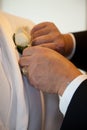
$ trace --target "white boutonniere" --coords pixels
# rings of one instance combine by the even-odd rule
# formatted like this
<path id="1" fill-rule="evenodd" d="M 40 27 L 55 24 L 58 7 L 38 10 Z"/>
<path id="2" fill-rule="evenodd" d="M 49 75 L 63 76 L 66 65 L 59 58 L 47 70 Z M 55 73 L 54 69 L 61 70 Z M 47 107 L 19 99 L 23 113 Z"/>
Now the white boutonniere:
<path id="1" fill-rule="evenodd" d="M 31 41 L 31 37 L 29 28 L 26 26 L 27 27 L 22 27 L 18 28 L 14 34 L 13 35 L 13 40 L 16 46 L 16 48 L 20 54 L 22 54 L 23 50 L 27 47 L 31 46 L 32 42 Z M 21 67 L 21 71 L 25 76 L 27 73 L 27 67 L 23 67 L 22 69 Z M 20 55 L 20 56 L 21 56 L 22 55 Z"/>
<path id="2" fill-rule="evenodd" d="M 31 40 L 30 31 L 28 27 L 21 27 L 17 29 L 13 36 L 13 40 L 19 53 L 22 54 L 23 50 L 27 47 L 31 46 Z"/>

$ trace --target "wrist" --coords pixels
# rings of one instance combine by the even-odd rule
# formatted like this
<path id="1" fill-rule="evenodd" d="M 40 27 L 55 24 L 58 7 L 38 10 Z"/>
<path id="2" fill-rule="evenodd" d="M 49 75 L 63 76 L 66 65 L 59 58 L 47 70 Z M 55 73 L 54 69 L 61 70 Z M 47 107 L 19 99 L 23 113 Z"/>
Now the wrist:
<path id="1" fill-rule="evenodd" d="M 60 88 L 58 92 L 59 96 L 62 96 L 66 89 L 69 84 L 75 79 L 79 76 L 83 74 L 77 69 L 75 72 L 76 73 L 70 73 L 72 74 L 68 76 L 64 81 L 62 85 L 62 87 L 60 84 Z"/>

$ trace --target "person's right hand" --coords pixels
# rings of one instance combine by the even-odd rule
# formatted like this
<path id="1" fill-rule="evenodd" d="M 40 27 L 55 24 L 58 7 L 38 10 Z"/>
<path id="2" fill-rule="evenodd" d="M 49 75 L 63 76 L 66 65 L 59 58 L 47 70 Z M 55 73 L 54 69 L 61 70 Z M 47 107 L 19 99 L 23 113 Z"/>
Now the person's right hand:
<path id="1" fill-rule="evenodd" d="M 26 48 L 23 52 L 23 54 L 19 61 L 19 63 L 21 67 L 25 67 L 27 71 L 27 75 L 30 83 L 35 87 L 45 92 L 53 93 L 57 93 L 61 95 L 62 95 L 68 84 L 69 83 L 75 78 L 80 75 L 81 75 L 81 72 L 66 58 L 60 54 L 53 50 L 48 48 L 36 46 L 32 47 L 30 47 Z"/>
<path id="2" fill-rule="evenodd" d="M 62 34 L 59 30 L 54 23 L 50 22 L 44 22 L 39 24 L 38 24 L 34 26 L 35 27 L 31 30 L 32 44 L 33 46 L 38 45 L 44 47 L 50 48 L 57 51 L 58 52 L 67 57 L 68 56 L 71 54 L 73 47 L 73 41 L 70 35 L 68 34 Z"/>

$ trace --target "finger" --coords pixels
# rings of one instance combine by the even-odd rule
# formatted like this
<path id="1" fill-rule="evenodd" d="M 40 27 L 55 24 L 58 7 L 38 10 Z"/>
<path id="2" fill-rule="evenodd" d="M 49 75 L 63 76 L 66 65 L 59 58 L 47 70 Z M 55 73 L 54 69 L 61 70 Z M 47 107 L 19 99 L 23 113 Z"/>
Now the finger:
<path id="1" fill-rule="evenodd" d="M 33 40 L 32 41 L 32 46 L 33 46 L 45 43 L 53 42 L 53 40 L 54 40 L 52 35 L 50 34 L 46 35 L 44 35 L 36 38 Z"/>
<path id="2" fill-rule="evenodd" d="M 45 27 L 47 25 L 44 23 L 39 23 L 41 24 L 37 24 L 36 27 L 35 25 L 31 31 L 31 35 L 36 31 Z"/>
<path id="3" fill-rule="evenodd" d="M 46 34 L 50 33 L 50 29 L 48 27 L 44 27 L 46 28 L 43 28 L 34 32 L 31 36 L 32 38 L 33 39 L 40 36 L 44 35 L 48 35 Z"/>
<path id="4" fill-rule="evenodd" d="M 54 43 L 43 43 L 45 44 L 41 44 L 37 46 L 49 48 L 53 50 L 57 50 L 56 44 Z"/>
<path id="5" fill-rule="evenodd" d="M 64 54 L 64 50 L 63 46 L 59 46 L 55 43 L 48 43 L 44 44 L 40 44 L 39 46 L 49 48 L 58 52 L 62 54 L 63 55 Z"/>
<path id="6" fill-rule="evenodd" d="M 35 25 L 31 31 L 31 35 L 36 31 L 41 29 L 49 25 L 50 24 L 52 23 L 50 22 L 43 22 L 39 24 L 36 25 L 36 27 Z"/>
<path id="7" fill-rule="evenodd" d="M 28 56 L 24 56 L 19 59 L 19 64 L 21 67 L 28 66 L 30 62 L 30 57 Z"/>
<path id="8" fill-rule="evenodd" d="M 29 56 L 29 58 L 34 56 L 36 54 L 42 51 L 42 47 L 37 46 L 34 46 L 27 48 L 23 50 L 23 54 L 22 55 L 23 57 L 28 56 Z"/>
<path id="9" fill-rule="evenodd" d="M 28 47 L 24 49 L 22 55 L 23 56 L 31 56 L 33 53 L 34 47 Z"/>

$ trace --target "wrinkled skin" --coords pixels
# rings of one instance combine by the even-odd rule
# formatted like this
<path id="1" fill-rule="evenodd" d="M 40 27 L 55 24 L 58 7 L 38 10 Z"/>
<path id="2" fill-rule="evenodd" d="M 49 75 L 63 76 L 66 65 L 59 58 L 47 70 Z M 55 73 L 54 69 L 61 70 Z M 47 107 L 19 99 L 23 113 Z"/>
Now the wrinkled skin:
<path id="1" fill-rule="evenodd" d="M 62 34 L 59 30 L 54 23 L 50 22 L 45 22 L 35 25 L 35 27 L 31 30 L 32 44 L 33 46 L 37 45 L 45 47 L 50 48 L 60 53 L 65 56 L 67 56 L 71 53 L 73 46 L 72 41 L 73 43 L 72 39 L 69 34 Z"/>
<path id="2" fill-rule="evenodd" d="M 52 50 L 52 49 L 47 48 L 43 47 L 35 46 L 34 47 L 26 48 L 23 52 L 23 56 L 20 58 L 19 63 L 21 67 L 25 67 L 26 65 L 27 72 L 27 76 L 30 82 L 34 87 L 39 89 L 45 92 L 54 93 L 59 93 L 57 94 L 62 95 L 68 84 L 69 83 L 75 78 L 82 73 L 68 60 L 63 56 L 57 52 Z"/>

